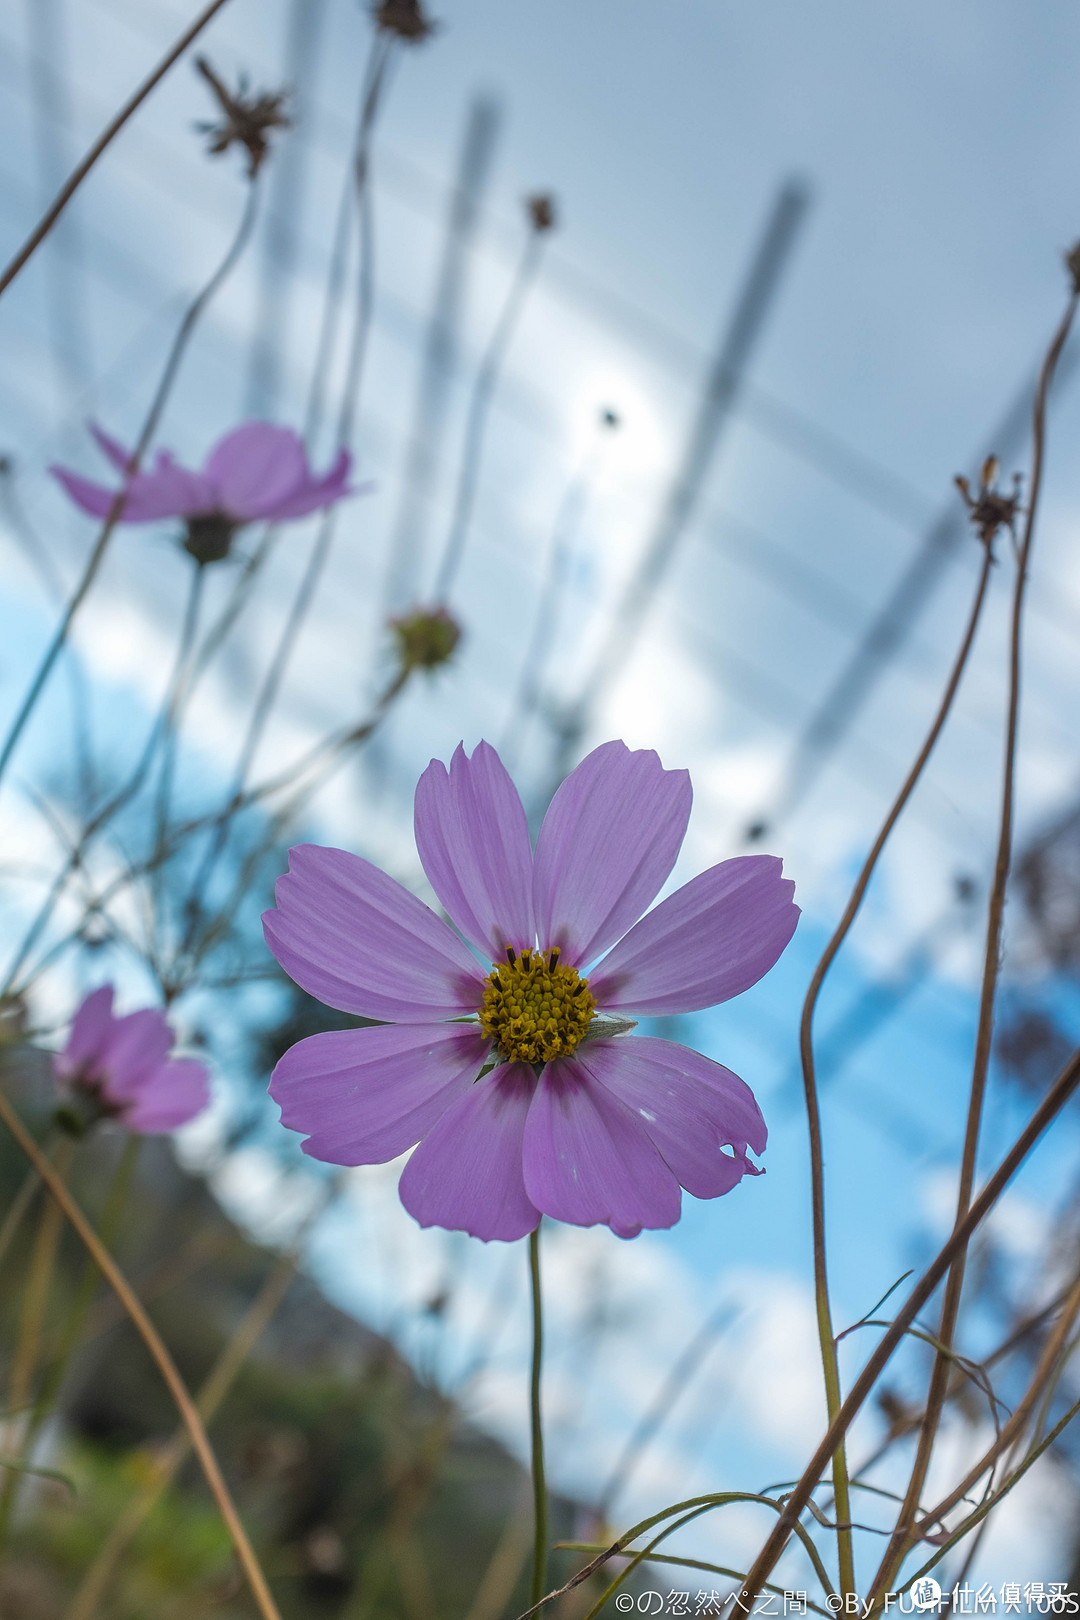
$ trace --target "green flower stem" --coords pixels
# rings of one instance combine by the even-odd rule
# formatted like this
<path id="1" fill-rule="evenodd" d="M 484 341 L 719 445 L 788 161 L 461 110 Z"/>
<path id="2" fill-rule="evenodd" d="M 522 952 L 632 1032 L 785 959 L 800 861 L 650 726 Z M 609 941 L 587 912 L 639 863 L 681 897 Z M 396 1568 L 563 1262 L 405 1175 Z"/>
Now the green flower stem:
<path id="1" fill-rule="evenodd" d="M 530 1602 L 537 1604 L 545 1593 L 548 1544 L 548 1510 L 544 1460 L 541 1403 L 541 1382 L 543 1337 L 539 1237 L 539 1226 L 529 1235 L 529 1261 L 533 1324 L 530 1398 L 531 1412 L 531 1464 L 534 1504 L 534 1548 Z"/>

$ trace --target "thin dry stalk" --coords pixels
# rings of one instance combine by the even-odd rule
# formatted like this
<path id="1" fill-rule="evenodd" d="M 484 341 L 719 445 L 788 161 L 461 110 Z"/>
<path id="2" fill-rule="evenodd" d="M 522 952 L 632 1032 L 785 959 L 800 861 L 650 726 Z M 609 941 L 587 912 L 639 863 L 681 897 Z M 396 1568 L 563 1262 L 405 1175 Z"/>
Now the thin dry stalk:
<path id="1" fill-rule="evenodd" d="M 234 1504 L 198 1412 L 168 1350 L 134 1292 L 57 1173 L 20 1120 L 6 1097 L 0 1092 L 0 1117 L 32 1164 L 123 1305 L 128 1316 L 158 1368 L 178 1408 L 216 1504 L 227 1529 L 263 1620 L 282 1620 Z"/>

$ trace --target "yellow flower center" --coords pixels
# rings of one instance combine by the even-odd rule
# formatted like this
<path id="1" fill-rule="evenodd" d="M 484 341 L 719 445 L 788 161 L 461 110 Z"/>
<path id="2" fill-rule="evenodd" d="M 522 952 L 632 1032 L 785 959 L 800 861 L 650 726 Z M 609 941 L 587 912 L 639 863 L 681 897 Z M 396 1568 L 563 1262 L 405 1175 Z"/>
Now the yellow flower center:
<path id="1" fill-rule="evenodd" d="M 495 965 L 487 977 L 479 1018 L 482 1031 L 494 1041 L 500 1060 L 509 1062 L 544 1063 L 572 1053 L 584 1038 L 596 1004 L 586 982 L 574 968 L 560 964 L 558 947 L 544 953 L 525 949 L 519 956 L 508 946 L 506 964 Z"/>

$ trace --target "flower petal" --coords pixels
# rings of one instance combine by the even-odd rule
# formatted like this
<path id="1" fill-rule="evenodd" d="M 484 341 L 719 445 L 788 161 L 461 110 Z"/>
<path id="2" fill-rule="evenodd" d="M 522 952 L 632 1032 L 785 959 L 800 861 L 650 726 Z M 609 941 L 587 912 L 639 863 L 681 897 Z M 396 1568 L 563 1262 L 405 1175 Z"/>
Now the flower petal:
<path id="1" fill-rule="evenodd" d="M 285 971 L 303 989 L 332 1007 L 375 1019 L 408 1023 L 425 1023 L 477 1010 L 483 995 L 481 967 L 443 921 L 401 885 L 362 858 L 342 850 L 302 844 L 291 849 L 289 872 L 276 883 L 277 909 L 262 914 L 267 944 Z"/>
<path id="2" fill-rule="evenodd" d="M 109 434 L 95 421 L 91 420 L 86 423 L 89 430 L 100 450 L 117 471 L 126 474 L 130 465 L 132 452 L 128 450 L 114 437 Z"/>
<path id="3" fill-rule="evenodd" d="M 63 1081 L 74 1079 L 85 1069 L 97 1066 L 105 1050 L 113 1023 L 112 1011 L 114 992 L 112 985 L 105 985 L 93 992 L 84 999 L 73 1017 L 67 1042 L 62 1052 L 55 1055 L 53 1061 L 54 1072 L 57 1078 Z"/>
<path id="4" fill-rule="evenodd" d="M 317 480 L 308 471 L 303 482 L 290 493 L 275 502 L 273 509 L 260 514 L 276 520 L 296 519 L 328 506 L 349 495 L 368 492 L 373 486 L 369 484 L 360 489 L 349 488 L 348 481 L 352 458 L 347 450 L 341 449 L 329 473 Z"/>
<path id="5" fill-rule="evenodd" d="M 730 1071 L 693 1050 L 665 1040 L 648 1037 L 629 1037 L 589 1042 L 574 1058 L 591 1076 L 634 1112 L 681 1185 L 697 1198 L 711 1198 L 727 1192 L 746 1174 L 761 1173 L 746 1157 L 747 1146 L 760 1155 L 766 1147 L 767 1129 L 750 1087 Z M 734 1149 L 734 1157 L 723 1151 L 726 1146 Z"/>
<path id="6" fill-rule="evenodd" d="M 100 1067 L 106 1096 L 117 1103 L 132 1097 L 155 1070 L 163 1065 L 173 1044 L 174 1037 L 163 1012 L 154 1008 L 146 1008 L 113 1022 L 102 1054 Z"/>
<path id="7" fill-rule="evenodd" d="M 204 470 L 215 491 L 218 505 L 228 514 L 241 521 L 272 515 L 275 507 L 307 482 L 309 475 L 306 453 L 298 435 L 291 430 L 263 422 L 250 422 L 236 429 L 220 440 L 207 459 Z"/>
<path id="8" fill-rule="evenodd" d="M 782 863 L 778 857 L 755 855 L 735 858 L 713 867 L 688 882 L 639 921 L 590 976 L 589 985 L 600 1008 L 660 1016 L 700 1010 L 736 996 L 757 982 L 775 963 L 793 935 L 800 911 L 793 903 L 794 883 L 781 877 Z"/>
<path id="9" fill-rule="evenodd" d="M 679 1220 L 682 1198 L 676 1177 L 662 1158 L 639 1117 L 574 1058 L 557 1060 L 544 1068 L 529 1111 L 524 1140 L 525 1184 L 529 1198 L 542 1212 L 568 1223 L 587 1226 L 605 1222 L 620 1237 L 635 1237 L 642 1228 L 668 1228 Z"/>
<path id="10" fill-rule="evenodd" d="M 540 947 L 561 946 L 564 960 L 575 967 L 593 960 L 623 935 L 653 900 L 674 865 L 687 825 L 693 795 L 687 771 L 665 771 L 654 751 L 631 751 L 619 740 L 596 748 L 559 787 L 548 809 L 537 842 L 534 867 L 534 907 Z"/>
<path id="11" fill-rule="evenodd" d="M 136 474 L 125 490 L 118 522 L 127 523 L 148 522 L 174 516 L 186 516 L 206 509 L 213 504 L 211 492 L 199 476 L 182 468 L 165 453 L 160 453 L 152 471 Z M 74 503 L 92 516 L 107 518 L 120 492 L 97 484 L 56 464 L 48 469 L 63 486 Z"/>
<path id="12" fill-rule="evenodd" d="M 449 1106 L 414 1152 L 402 1174 L 398 1190 L 404 1206 L 423 1227 L 435 1225 L 466 1232 L 484 1240 L 513 1241 L 534 1230 L 541 1216 L 525 1192 L 522 1163 L 522 1138 L 536 1082 L 532 1069 L 525 1064 L 501 1065 Z"/>
<path id="13" fill-rule="evenodd" d="M 519 950 L 535 945 L 532 911 L 532 854 L 526 815 L 519 796 L 495 749 L 481 741 L 470 760 L 461 744 L 454 754 L 449 771 L 440 761 L 433 760 L 418 782 L 415 798 L 414 826 L 417 848 L 430 884 L 456 927 L 493 960 L 503 960 L 508 944 Z"/>
<path id="14" fill-rule="evenodd" d="M 140 1134 L 159 1134 L 174 1131 L 194 1117 L 206 1107 L 210 1099 L 208 1071 L 202 1063 L 191 1059 L 174 1059 L 161 1065 L 142 1083 L 129 1107 L 124 1111 L 122 1122 L 128 1129 Z"/>
<path id="15" fill-rule="evenodd" d="M 414 1145 L 430 1130 L 451 1102 L 477 1079 L 491 1045 L 473 1026 L 454 1024 L 374 1026 L 316 1034 L 297 1043 L 278 1062 L 271 1078 L 269 1093 L 280 1106 L 282 1125 L 309 1136 L 302 1149 L 313 1158 L 342 1165 L 385 1163 Z"/>

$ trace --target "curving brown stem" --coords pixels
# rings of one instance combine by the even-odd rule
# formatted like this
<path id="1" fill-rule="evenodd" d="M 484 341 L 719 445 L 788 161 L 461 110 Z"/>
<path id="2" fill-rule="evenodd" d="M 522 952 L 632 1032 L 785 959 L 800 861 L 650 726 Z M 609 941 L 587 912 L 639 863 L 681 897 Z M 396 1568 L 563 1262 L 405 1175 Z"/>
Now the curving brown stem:
<path id="1" fill-rule="evenodd" d="M 829 1422 L 834 1421 L 841 1404 L 841 1388 L 828 1285 L 823 1145 L 813 1045 L 813 1017 L 824 981 L 858 914 L 877 863 L 926 766 L 950 712 L 973 645 L 985 598 L 993 559 L 987 545 L 965 631 L 937 711 L 919 753 L 887 815 L 862 868 L 844 912 L 814 972 L 803 1006 L 800 1029 L 800 1049 L 810 1145 L 812 1220 L 816 1312 Z M 855 1583 L 849 1482 L 845 1446 L 839 1445 L 833 1459 L 833 1487 L 836 1510 L 838 1555 L 841 1593 L 855 1592 Z"/>
<path id="2" fill-rule="evenodd" d="M 1045 460 L 1047 401 L 1052 380 L 1075 316 L 1080 291 L 1074 290 L 1045 356 L 1038 379 L 1033 410 L 1031 478 L 1023 530 L 1018 552 L 1011 614 L 1008 699 L 998 843 L 988 913 L 976 1043 L 959 1182 L 956 1221 L 958 1225 L 968 1213 L 974 1184 L 984 1099 L 992 1044 L 1004 909 L 1012 855 L 1016 755 L 1020 704 L 1023 613 L 1030 557 Z M 891 1584 L 914 1540 L 913 1529 L 946 1397 L 950 1368 L 949 1356 L 960 1310 L 966 1263 L 965 1247 L 958 1251 L 948 1276 L 937 1337 L 942 1347 L 935 1359 L 914 1465 L 902 1509 L 867 1599 L 872 1602 Z"/>
<path id="3" fill-rule="evenodd" d="M 164 1343 L 139 1300 L 56 1171 L 23 1124 L 6 1096 L 0 1091 L 0 1118 L 15 1138 L 119 1300 L 159 1370 L 175 1402 L 218 1509 L 225 1524 L 263 1620 L 282 1620 L 228 1489 L 198 1411 Z"/>

